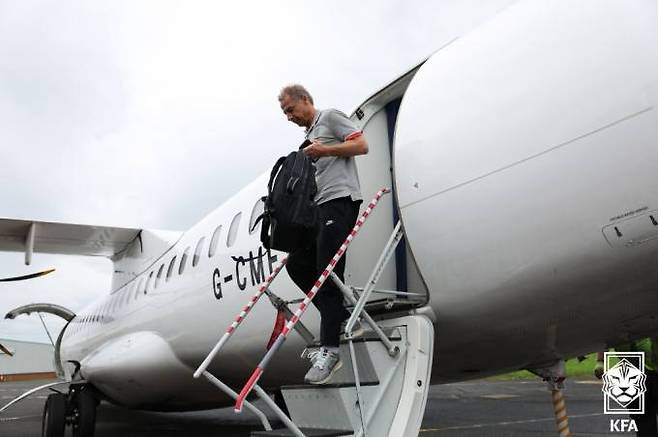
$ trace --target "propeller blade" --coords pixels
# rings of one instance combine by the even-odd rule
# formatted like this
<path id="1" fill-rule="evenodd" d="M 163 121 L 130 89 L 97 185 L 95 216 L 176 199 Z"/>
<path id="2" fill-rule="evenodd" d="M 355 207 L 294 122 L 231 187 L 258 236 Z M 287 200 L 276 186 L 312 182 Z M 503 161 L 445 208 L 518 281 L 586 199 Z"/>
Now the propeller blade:
<path id="1" fill-rule="evenodd" d="M 56 270 L 53 268 L 42 271 L 26 275 L 14 277 L 4 278 L 0 279 L 0 282 L 8 282 L 26 280 L 35 278 L 46 275 Z"/>

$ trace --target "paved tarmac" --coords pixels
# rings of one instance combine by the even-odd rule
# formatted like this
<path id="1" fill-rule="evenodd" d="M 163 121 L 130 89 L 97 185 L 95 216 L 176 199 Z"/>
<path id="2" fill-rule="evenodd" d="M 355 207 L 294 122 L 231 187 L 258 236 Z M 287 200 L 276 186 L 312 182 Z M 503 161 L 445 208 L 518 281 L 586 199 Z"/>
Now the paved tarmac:
<path id="1" fill-rule="evenodd" d="M 550 394 L 543 383 L 532 381 L 473 381 L 432 387 L 430 393 L 419 437 L 482 437 L 516 437 L 525 436 L 532 437 L 557 436 Z M 230 408 L 209 411 L 186 413 L 158 413 L 127 410 L 104 403 L 99 406 L 96 437 L 143 437 L 147 436 L 170 437 L 248 437 L 251 430 L 257 430 L 259 422 L 246 413 L 236 416 Z M 611 417 L 602 415 L 603 406 L 601 388 L 599 381 L 568 381 L 565 393 L 570 426 L 573 436 L 629 436 L 635 433 L 613 433 L 609 431 Z M 47 393 L 42 392 L 35 397 L 24 401 L 0 415 L 0 436 L 15 437 L 37 437 L 41 435 L 41 414 Z M 0 383 L 0 405 L 4 405 L 17 395 L 43 382 Z"/>

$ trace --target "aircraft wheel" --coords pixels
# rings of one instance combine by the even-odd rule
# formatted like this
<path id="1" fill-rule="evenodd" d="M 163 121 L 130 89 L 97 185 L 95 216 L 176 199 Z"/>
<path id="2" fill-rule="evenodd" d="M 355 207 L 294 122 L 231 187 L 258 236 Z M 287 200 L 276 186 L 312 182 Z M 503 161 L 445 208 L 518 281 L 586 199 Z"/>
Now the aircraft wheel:
<path id="1" fill-rule="evenodd" d="M 65 432 L 67 399 L 66 395 L 59 393 L 55 393 L 49 395 L 46 401 L 42 421 L 42 437 L 63 437 Z"/>
<path id="2" fill-rule="evenodd" d="M 76 392 L 74 397 L 73 428 L 73 437 L 93 437 L 95 430 L 97 401 L 90 390 L 83 389 Z"/>

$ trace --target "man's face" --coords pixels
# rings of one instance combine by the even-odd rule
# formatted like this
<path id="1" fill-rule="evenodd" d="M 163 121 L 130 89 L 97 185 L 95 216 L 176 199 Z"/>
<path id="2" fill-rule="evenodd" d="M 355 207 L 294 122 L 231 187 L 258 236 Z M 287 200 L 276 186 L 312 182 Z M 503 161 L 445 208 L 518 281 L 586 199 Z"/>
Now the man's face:
<path id="1" fill-rule="evenodd" d="M 280 103 L 281 108 L 286 116 L 288 120 L 300 126 L 308 127 L 312 121 L 312 106 L 307 98 L 303 97 L 296 99 L 286 94 L 285 94 Z"/>

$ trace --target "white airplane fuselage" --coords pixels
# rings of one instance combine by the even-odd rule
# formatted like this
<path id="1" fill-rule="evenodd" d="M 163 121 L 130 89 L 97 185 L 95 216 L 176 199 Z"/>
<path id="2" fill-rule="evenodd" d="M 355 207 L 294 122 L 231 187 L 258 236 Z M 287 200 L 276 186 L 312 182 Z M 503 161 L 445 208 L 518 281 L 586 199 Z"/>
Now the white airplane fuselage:
<path id="1" fill-rule="evenodd" d="M 370 147 L 369 155 L 357 158 L 364 200 L 384 185 L 395 190 L 373 214 L 347 253 L 346 283 L 362 287 L 394 225 L 394 216 L 400 217 L 405 233 L 405 257 L 396 258 L 384 273 L 379 288 L 426 294 L 427 300 L 419 311 L 432 317 L 435 327 L 432 381 L 436 383 L 472 378 L 523 368 L 535 368 L 654 333 L 658 327 L 658 184 L 654 183 L 658 168 L 658 4 L 648 0 L 625 2 L 587 0 L 579 2 L 520 2 L 461 39 L 454 41 L 365 101 L 352 117 L 364 131 Z M 258 199 L 265 193 L 269 171 L 244 188 L 162 251 L 143 260 L 135 246 L 114 258 L 117 273 L 112 294 L 86 308 L 68 325 L 62 339 L 62 359 L 80 362 L 82 375 L 112 400 L 130 407 L 179 410 L 225 405 L 231 401 L 206 381 L 192 379 L 192 373 L 283 254 L 263 251 L 257 231 L 249 233 Z M 208 369 L 238 391 L 262 356 L 274 322 L 275 311 L 264 297 Z M 300 381 L 308 363 L 298 357 L 306 344 L 293 332 L 260 381 L 264 387 Z M 303 296 L 283 271 L 271 289 L 289 301 Z M 302 321 L 317 335 L 317 312 L 310 309 Z M 381 317 L 417 311 L 409 307 L 395 307 Z M 187 260 L 181 274 L 180 262 L 185 252 Z M 148 234 L 140 242 L 148 252 Z"/>

